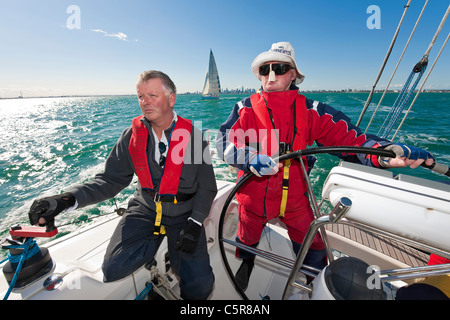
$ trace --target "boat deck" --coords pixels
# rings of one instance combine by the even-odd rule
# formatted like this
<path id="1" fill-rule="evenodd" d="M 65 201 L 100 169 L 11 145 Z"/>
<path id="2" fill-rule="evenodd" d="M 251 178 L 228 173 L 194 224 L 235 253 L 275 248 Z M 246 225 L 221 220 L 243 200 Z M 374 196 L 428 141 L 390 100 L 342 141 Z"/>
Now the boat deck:
<path id="1" fill-rule="evenodd" d="M 410 266 L 415 267 L 427 265 L 429 255 L 416 249 L 393 240 L 370 232 L 364 231 L 348 225 L 340 224 L 333 224 L 331 225 L 327 225 L 326 229 L 349 239 L 355 241 L 372 249 L 376 250 Z"/>

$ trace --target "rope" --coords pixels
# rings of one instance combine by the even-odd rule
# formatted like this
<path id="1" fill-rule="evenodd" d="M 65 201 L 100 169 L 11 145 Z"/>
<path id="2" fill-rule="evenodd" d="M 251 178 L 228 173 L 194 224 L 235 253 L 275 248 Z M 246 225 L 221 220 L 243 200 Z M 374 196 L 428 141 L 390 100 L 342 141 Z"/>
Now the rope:
<path id="1" fill-rule="evenodd" d="M 23 249 L 22 253 L 17 255 L 13 255 L 12 256 L 10 252 L 5 260 L 0 261 L 0 265 L 9 260 L 12 264 L 17 264 L 16 270 L 12 280 L 11 281 L 8 289 L 4 296 L 3 300 L 7 300 L 14 287 L 22 268 L 24 262 L 28 259 L 32 257 L 40 251 L 40 249 L 36 242 L 33 238 L 27 238 L 26 242 L 21 245 L 14 245 L 4 246 L 5 249 Z M 93 217 L 89 217 L 86 219 L 90 220 L 115 213 L 119 214 L 120 209 L 118 208 L 116 203 L 117 209 L 113 212 L 111 212 Z M 144 290 L 137 298 L 141 299 L 143 295 L 147 294 L 151 287 L 151 285 L 145 288 Z M 58 226 L 60 227 L 74 224 L 77 222 L 72 222 L 65 224 Z"/>
<path id="2" fill-rule="evenodd" d="M 410 98 L 422 76 L 426 68 L 426 63 L 420 70 L 414 83 L 410 88 L 410 85 L 416 73 L 415 68 L 410 74 L 407 80 L 389 113 L 383 124 L 380 129 L 377 135 L 382 138 L 387 138 L 396 122 L 400 114 L 403 110 L 405 106 L 408 102 Z"/>
<path id="3" fill-rule="evenodd" d="M 26 260 L 32 257 L 40 251 L 40 249 L 38 245 L 33 245 L 37 242 L 33 241 L 34 242 L 30 243 L 29 248 L 31 247 L 31 249 L 28 249 L 25 259 Z M 7 260 L 8 260 L 12 263 L 19 263 L 21 259 L 21 256 L 25 253 L 23 253 L 19 255 L 11 255 L 11 253 L 8 253 L 8 257 Z M 8 249 L 23 249 L 25 245 L 14 245 L 12 246 L 5 247 Z"/>
<path id="4" fill-rule="evenodd" d="M 14 287 L 17 280 L 20 272 L 22 268 L 24 261 L 35 254 L 36 248 L 39 250 L 38 246 L 37 246 L 35 241 L 31 238 L 27 238 L 27 240 L 23 245 L 11 246 L 9 247 L 14 248 L 23 248 L 23 250 L 22 254 L 18 255 L 17 260 L 13 259 L 14 261 L 18 260 L 18 264 L 14 275 L 12 281 L 11 279 L 10 285 L 4 297 L 4 300 L 7 300 L 11 292 Z M 30 251 L 29 252 L 30 247 L 34 247 L 35 248 Z M 10 259 L 13 257 L 9 255 L 8 258 Z"/>
<path id="5" fill-rule="evenodd" d="M 449 38 L 450 32 L 449 34 L 441 47 L 441 48 L 432 66 L 424 80 L 413 101 L 409 107 L 405 115 L 402 120 L 393 136 L 392 140 L 394 139 L 399 131 L 411 109 L 417 99 L 418 96 L 422 90 L 424 85 L 428 78 L 435 65 L 447 43 Z M 425 59 L 428 61 L 428 57 L 430 52 L 436 41 L 438 36 L 440 33 L 447 19 L 450 12 L 450 5 L 449 5 L 440 23 L 436 32 L 421 61 Z"/>
<path id="6" fill-rule="evenodd" d="M 417 99 L 417 98 L 422 91 L 423 87 L 434 67 L 441 54 L 447 43 L 450 37 L 450 33 L 449 33 L 440 50 L 432 66 L 428 72 L 424 80 L 415 97 L 407 111 L 405 115 L 395 133 L 393 136 L 392 140 L 394 140 L 394 139 L 404 122 L 412 107 Z"/>
<path id="7" fill-rule="evenodd" d="M 153 286 L 154 285 L 150 282 L 143 290 L 134 300 L 143 300 L 148 294 L 152 288 Z"/>
<path id="8" fill-rule="evenodd" d="M 441 30 L 450 12 L 450 5 L 449 5 L 430 44 L 421 60 L 416 65 L 407 80 L 395 102 L 377 135 L 382 138 L 387 138 L 404 107 L 408 102 L 417 85 L 424 73 L 428 62 L 428 57 L 431 50 L 434 45 Z M 408 90 L 415 73 L 418 73 L 418 76 L 412 87 Z M 405 119 L 404 117 L 392 139 L 393 140 Z M 416 101 L 417 95 L 408 110 L 407 115 L 411 109 L 413 103 Z M 431 72 L 432 68 L 428 74 L 424 82 L 425 82 Z M 418 93 L 422 90 L 424 83 L 423 83 Z M 447 41 L 446 40 L 440 52 L 441 52 Z M 435 64 L 435 60 L 433 68 Z"/>

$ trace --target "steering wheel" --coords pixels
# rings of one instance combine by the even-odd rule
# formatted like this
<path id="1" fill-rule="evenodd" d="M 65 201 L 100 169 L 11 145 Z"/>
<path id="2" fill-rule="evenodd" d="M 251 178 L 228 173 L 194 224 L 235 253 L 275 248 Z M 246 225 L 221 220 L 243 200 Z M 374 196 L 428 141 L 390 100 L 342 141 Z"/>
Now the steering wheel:
<path id="1" fill-rule="evenodd" d="M 223 231 L 226 214 L 229 206 L 239 189 L 255 176 L 250 170 L 236 185 L 229 194 L 222 209 L 219 221 L 218 233 L 219 237 L 219 245 L 221 253 L 221 256 L 227 272 L 236 290 L 244 300 L 249 300 L 244 292 L 237 283 L 225 253 Z M 382 149 L 362 147 L 342 147 L 338 146 L 336 147 L 321 147 L 299 150 L 286 154 L 282 155 L 274 160 L 278 162 L 298 157 L 315 154 L 330 153 L 352 153 L 369 154 L 388 157 L 395 157 L 395 153 L 391 151 Z M 297 271 L 293 269 L 291 273 Z"/>

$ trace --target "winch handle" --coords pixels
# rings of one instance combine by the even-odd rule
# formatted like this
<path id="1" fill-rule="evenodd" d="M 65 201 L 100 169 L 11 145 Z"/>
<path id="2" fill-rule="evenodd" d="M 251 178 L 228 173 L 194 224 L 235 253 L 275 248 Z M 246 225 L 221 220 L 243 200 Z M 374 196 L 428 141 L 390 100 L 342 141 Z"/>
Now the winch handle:
<path id="1" fill-rule="evenodd" d="M 15 226 L 10 228 L 9 232 L 12 237 L 29 238 L 36 238 L 34 237 L 43 238 L 50 238 L 54 236 L 58 233 L 58 229 L 53 224 L 53 228 L 46 227 L 30 226 L 20 226 L 22 225 Z"/>

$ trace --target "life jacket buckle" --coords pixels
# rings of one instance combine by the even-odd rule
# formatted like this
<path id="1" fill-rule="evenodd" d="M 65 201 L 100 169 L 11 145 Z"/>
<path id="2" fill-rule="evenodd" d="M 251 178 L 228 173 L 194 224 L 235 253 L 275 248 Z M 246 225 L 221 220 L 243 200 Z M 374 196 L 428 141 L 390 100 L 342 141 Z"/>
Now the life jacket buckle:
<path id="1" fill-rule="evenodd" d="M 292 151 L 292 145 L 291 143 L 281 142 L 279 144 L 279 154 L 282 155 Z"/>

